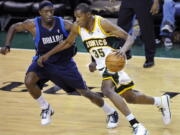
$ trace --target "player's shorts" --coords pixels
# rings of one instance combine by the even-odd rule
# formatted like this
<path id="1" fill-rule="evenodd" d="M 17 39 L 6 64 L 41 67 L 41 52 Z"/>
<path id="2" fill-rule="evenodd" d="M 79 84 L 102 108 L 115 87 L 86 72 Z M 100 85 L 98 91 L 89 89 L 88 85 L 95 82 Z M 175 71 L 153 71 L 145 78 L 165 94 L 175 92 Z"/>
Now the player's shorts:
<path id="1" fill-rule="evenodd" d="M 64 90 L 71 89 L 70 91 L 72 91 L 76 89 L 85 89 L 87 88 L 86 84 L 77 68 L 76 64 L 72 58 L 71 60 L 61 63 L 46 63 L 45 62 L 44 67 L 40 67 L 37 63 L 36 61 L 33 61 L 31 65 L 29 67 L 27 71 L 27 73 L 30 72 L 35 72 L 38 76 L 40 79 L 37 84 L 42 89 L 44 84 L 48 81 L 50 80 L 51 81 L 58 86 L 64 89 Z"/>
<path id="2" fill-rule="evenodd" d="M 111 79 L 115 86 L 115 92 L 119 94 L 121 94 L 128 90 L 130 90 L 134 87 L 134 83 L 131 79 L 126 72 L 122 71 L 116 72 L 110 72 L 106 69 L 108 68 L 104 68 L 99 70 L 101 75 L 102 75 L 103 80 L 110 79 Z"/>

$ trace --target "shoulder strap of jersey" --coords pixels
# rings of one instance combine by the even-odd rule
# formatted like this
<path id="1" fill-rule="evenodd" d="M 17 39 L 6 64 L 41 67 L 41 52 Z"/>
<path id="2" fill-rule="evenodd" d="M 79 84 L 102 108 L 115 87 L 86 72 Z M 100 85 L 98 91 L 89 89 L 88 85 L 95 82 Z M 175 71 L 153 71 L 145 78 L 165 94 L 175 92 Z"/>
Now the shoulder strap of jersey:
<path id="1" fill-rule="evenodd" d="M 78 33 L 80 37 L 81 35 L 81 28 L 82 27 L 78 26 Z"/>
<path id="2" fill-rule="evenodd" d="M 60 25 L 60 27 L 63 33 L 66 38 L 68 37 L 68 33 L 65 28 L 64 21 L 65 20 L 61 18 L 63 17 L 59 17 Z"/>
<path id="3" fill-rule="evenodd" d="M 101 24 L 101 20 L 104 18 L 100 16 L 97 16 L 97 22 L 98 26 L 100 29 L 102 33 L 108 36 L 112 35 L 108 33 L 102 28 Z"/>
<path id="4" fill-rule="evenodd" d="M 36 49 L 37 47 L 38 49 L 38 45 L 39 43 L 40 37 L 39 24 L 39 17 L 35 17 L 37 18 L 34 18 L 34 21 L 36 30 L 36 34 L 34 38 L 35 42 Z"/>

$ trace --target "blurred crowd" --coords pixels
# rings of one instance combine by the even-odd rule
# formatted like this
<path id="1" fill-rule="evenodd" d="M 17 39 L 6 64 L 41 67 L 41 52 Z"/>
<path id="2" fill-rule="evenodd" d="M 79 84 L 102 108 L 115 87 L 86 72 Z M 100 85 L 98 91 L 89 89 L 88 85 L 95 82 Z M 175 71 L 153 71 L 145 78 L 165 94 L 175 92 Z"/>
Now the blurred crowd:
<path id="1" fill-rule="evenodd" d="M 156 27 L 154 32 L 155 34 L 155 44 L 159 44 L 162 43 L 165 47 L 170 48 L 172 48 L 173 44 L 173 42 L 179 42 L 180 40 L 180 35 L 179 31 L 180 27 L 179 23 L 180 13 L 180 1 L 178 0 L 154 0 L 154 2 L 144 3 L 147 4 L 148 8 L 152 8 L 152 10 L 158 10 L 157 13 L 152 13 L 154 19 L 154 23 L 156 23 L 152 26 Z M 119 14 L 124 12 L 125 11 L 120 12 L 119 7 L 121 10 L 121 4 L 125 3 L 125 5 L 131 2 L 130 0 L 125 1 L 123 0 L 61 0 L 59 1 L 55 0 L 51 0 L 55 5 L 55 15 L 66 17 L 65 16 L 72 16 L 74 21 L 75 19 L 73 15 L 73 12 L 76 6 L 80 3 L 86 3 L 93 6 L 94 7 L 98 7 L 98 1 L 99 3 L 99 10 L 98 8 L 94 8 L 95 13 L 106 17 L 106 15 L 109 17 L 115 17 L 117 18 Z M 15 1 L 9 0 L 1 0 L 0 3 L 0 7 L 1 11 L 0 16 L 0 27 L 1 31 L 7 30 L 10 25 L 11 20 L 15 18 L 17 22 L 18 21 L 22 21 L 23 19 L 32 18 L 38 15 L 38 2 L 40 2 L 43 0 L 19 0 Z M 132 8 L 133 9 L 134 8 L 133 19 L 127 20 L 126 19 L 128 18 L 124 18 L 127 22 L 128 20 L 129 24 L 128 28 L 125 28 L 129 33 L 134 34 L 135 38 L 141 35 L 143 29 L 140 27 L 138 18 L 139 20 L 140 16 L 146 17 L 143 15 L 139 15 L 135 8 L 133 7 L 138 7 L 135 3 Z M 112 3 L 116 1 L 116 4 L 109 4 L 108 2 Z M 154 4 L 156 3 L 155 1 L 158 1 L 158 4 Z M 126 7 L 126 9 L 130 8 L 132 7 Z M 138 3 L 142 3 L 138 5 L 140 5 L 143 3 L 141 2 Z M 142 10 L 143 9 L 139 10 L 141 12 Z M 29 11 L 31 8 L 31 12 Z M 129 27 L 130 25 L 131 27 L 130 29 Z M 146 28 L 145 31 L 147 31 Z M 136 3 L 138 2 L 137 0 Z M 151 13 L 150 9 L 149 10 Z"/>

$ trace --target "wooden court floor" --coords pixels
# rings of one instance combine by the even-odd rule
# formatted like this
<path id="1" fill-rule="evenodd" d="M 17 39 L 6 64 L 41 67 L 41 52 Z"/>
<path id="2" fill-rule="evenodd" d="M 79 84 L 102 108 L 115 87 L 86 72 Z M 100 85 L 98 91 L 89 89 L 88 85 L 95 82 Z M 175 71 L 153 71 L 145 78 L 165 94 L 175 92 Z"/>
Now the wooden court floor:
<path id="1" fill-rule="evenodd" d="M 6 56 L 0 55 L 0 135 L 132 135 L 132 130 L 124 117 L 120 112 L 120 123 L 118 128 L 114 129 L 106 129 L 105 116 L 104 112 L 84 98 L 80 96 L 73 96 L 67 95 L 62 89 L 55 94 L 49 94 L 43 93 L 44 97 L 47 99 L 56 112 L 52 118 L 52 123 L 47 126 L 40 126 L 40 110 L 38 105 L 35 100 L 32 99 L 26 89 L 23 83 L 25 73 L 28 66 L 31 62 L 32 56 L 34 55 L 34 51 L 28 50 L 12 50 L 10 54 Z M 138 120 L 144 124 L 149 131 L 151 135 L 180 135 L 180 98 L 179 94 L 180 90 L 180 59 L 167 59 L 157 58 L 155 67 L 148 69 L 143 69 L 142 65 L 144 61 L 144 57 L 133 57 L 128 63 L 125 70 L 134 80 L 136 84 L 136 89 L 140 90 L 148 95 L 157 96 L 164 94 L 166 92 L 172 96 L 171 100 L 172 122 L 169 126 L 165 126 L 162 121 L 161 114 L 156 107 L 148 105 L 128 105 Z M 89 54 L 79 54 L 75 56 L 75 59 L 81 72 L 89 87 L 94 91 L 98 92 L 101 83 L 101 79 L 98 72 L 92 73 L 89 72 L 87 66 L 89 62 Z M 48 83 L 44 90 L 45 91 L 52 87 L 53 83 Z M 105 99 L 108 103 L 112 105 L 106 98 Z"/>

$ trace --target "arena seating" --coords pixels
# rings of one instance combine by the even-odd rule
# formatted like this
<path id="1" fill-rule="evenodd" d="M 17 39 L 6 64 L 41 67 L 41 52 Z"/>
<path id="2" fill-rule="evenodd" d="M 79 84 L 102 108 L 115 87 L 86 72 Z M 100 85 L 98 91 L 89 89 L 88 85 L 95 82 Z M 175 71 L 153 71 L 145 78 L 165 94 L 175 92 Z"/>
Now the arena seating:
<path id="1" fill-rule="evenodd" d="M 41 0 L 15 0 L 17 1 L 9 0 L 2 0 L 4 1 L 0 1 L 0 25 L 1 31 L 5 30 L 8 26 L 11 21 L 16 22 L 16 21 L 20 21 L 24 20 L 28 18 L 33 18 L 36 16 L 38 16 L 38 10 L 39 2 L 43 1 Z M 69 2 L 64 1 L 60 1 L 58 4 L 57 1 L 52 3 L 54 3 L 55 13 L 55 15 L 60 16 L 71 16 L 72 14 L 71 8 L 70 7 L 68 3 Z"/>
<path id="2" fill-rule="evenodd" d="M 0 3 L 0 30 L 2 31 L 6 29 L 7 29 L 11 22 L 24 20 L 28 18 L 33 18 L 38 15 L 38 4 L 43 0 L 1 0 Z M 54 3 L 55 11 L 55 15 L 62 16 L 72 16 L 73 14 L 73 13 L 68 0 L 50 0 Z M 109 12 L 108 10 L 104 10 L 104 6 L 105 2 L 103 1 L 100 2 L 98 1 L 100 5 L 101 8 L 94 8 L 94 13 L 101 15 L 105 17 L 117 18 L 118 14 L 118 12 Z M 180 29 L 180 2 L 176 2 L 176 23 L 177 29 Z M 161 21 L 162 16 L 163 15 L 159 14 L 155 16 L 155 24 L 159 25 Z M 92 5 L 97 5 L 94 1 Z"/>

